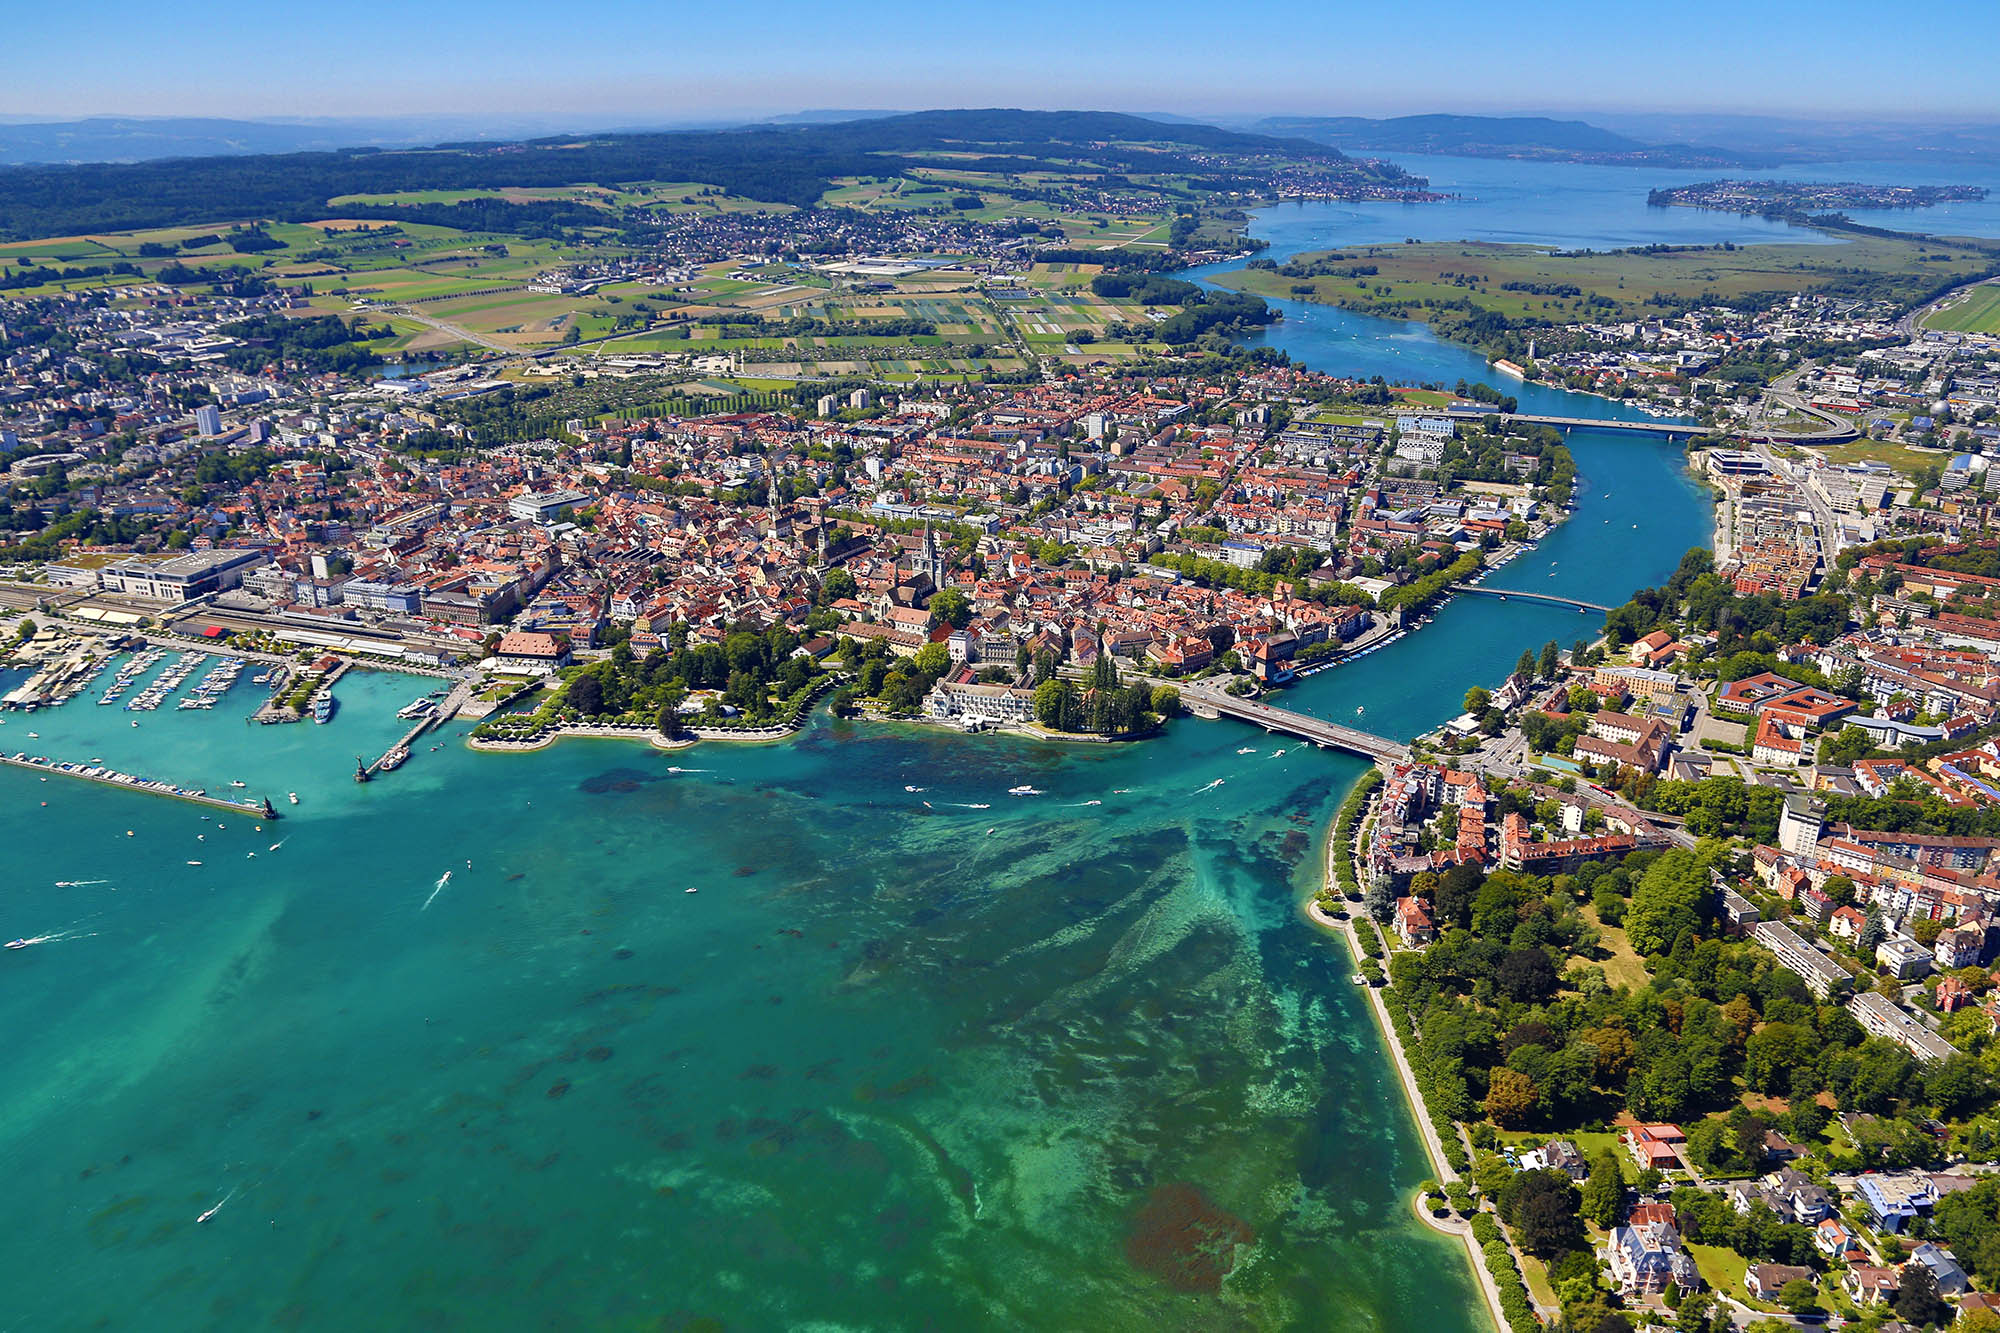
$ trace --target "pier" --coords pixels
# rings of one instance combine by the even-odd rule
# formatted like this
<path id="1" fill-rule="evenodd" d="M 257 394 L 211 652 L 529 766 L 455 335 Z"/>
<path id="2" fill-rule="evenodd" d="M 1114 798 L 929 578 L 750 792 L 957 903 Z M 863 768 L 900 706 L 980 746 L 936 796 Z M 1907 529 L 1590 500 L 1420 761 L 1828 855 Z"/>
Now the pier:
<path id="1" fill-rule="evenodd" d="M 410 756 L 413 744 L 426 733 L 454 717 L 471 697 L 475 686 L 473 680 L 460 680 L 454 684 L 449 694 L 371 764 L 365 765 L 357 776 L 364 774 L 369 777 L 395 769 Z"/>
<path id="2" fill-rule="evenodd" d="M 266 820 L 276 820 L 281 816 L 268 800 L 238 800 L 211 795 L 200 789 L 181 788 L 162 781 L 141 778 L 106 768 L 52 760 L 43 757 L 21 754 L 12 756 L 0 755 L 0 764 L 44 774 L 55 774 L 90 781 L 119 789 L 166 796 L 215 809 Z"/>
<path id="3" fill-rule="evenodd" d="M 1406 745 L 1365 731 L 1266 704 L 1221 693 L 1182 686 L 1183 699 L 1192 706 L 1206 709 L 1328 748 L 1337 749 L 1379 762 L 1392 763 L 1408 760 L 1410 751 Z"/>
<path id="4" fill-rule="evenodd" d="M 1458 583 L 1449 585 L 1451 591 L 1468 594 L 1492 597 L 1502 600 L 1516 599 L 1571 607 L 1582 613 L 1595 612 L 1606 615 L 1614 608 L 1557 595 L 1495 588 L 1473 583 Z"/>

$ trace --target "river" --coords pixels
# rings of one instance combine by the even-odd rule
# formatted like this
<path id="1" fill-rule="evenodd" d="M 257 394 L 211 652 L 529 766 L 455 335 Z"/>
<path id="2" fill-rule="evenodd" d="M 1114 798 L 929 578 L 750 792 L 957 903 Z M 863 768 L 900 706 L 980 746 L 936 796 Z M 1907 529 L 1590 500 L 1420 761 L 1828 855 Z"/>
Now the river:
<path id="1" fill-rule="evenodd" d="M 1297 904 L 1318 882 L 1322 831 L 1362 764 L 1231 725 L 1184 722 L 1143 746 L 1060 746 L 819 719 L 790 744 L 701 746 L 670 756 L 607 740 L 501 757 L 464 751 L 456 727 L 381 782 L 351 783 L 352 756 L 380 752 L 417 681 L 354 672 L 330 725 L 251 728 L 248 678 L 218 710 L 131 715 L 82 701 L 0 725 L 0 745 L 278 798 L 275 826 L 12 769 L 0 772 L 8 861 L 0 934 L 70 937 L 3 955 L 0 984 L 11 1076 L 0 1089 L 0 1162 L 16 1204 L 0 1266 L 13 1326 L 40 1328 L 524 1328 L 1315 1328 L 1454 1333 L 1486 1327 L 1462 1249 L 1419 1227 L 1406 1203 L 1427 1164 L 1342 952 L 1303 924 Z M 1671 445 L 1577 431 L 1581 513 L 1495 581 L 1614 604 L 1706 538 L 1707 508 Z M 1419 635 L 1295 688 L 1285 702 L 1404 737 L 1434 725 L 1526 648 L 1587 634 L 1597 620 L 1557 609 L 1461 597 Z M 1292 306 L 1269 340 L 1319 368 L 1419 380 L 1483 376 L 1479 358 L 1408 327 Z M 1345 232 L 1352 211 L 1328 205 L 1260 219 L 1298 249 Z M 1524 402 L 1574 415 L 1617 413 L 1617 405 L 1530 387 Z M 1219 1286 L 1207 1253 L 1235 1246 L 1235 1271 Z"/>

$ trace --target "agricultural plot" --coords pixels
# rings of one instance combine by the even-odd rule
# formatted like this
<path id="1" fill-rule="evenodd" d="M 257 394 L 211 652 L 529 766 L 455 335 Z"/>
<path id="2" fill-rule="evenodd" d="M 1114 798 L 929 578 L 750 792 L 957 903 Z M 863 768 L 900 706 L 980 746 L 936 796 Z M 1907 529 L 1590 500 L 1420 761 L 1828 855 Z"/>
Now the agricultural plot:
<path id="1" fill-rule="evenodd" d="M 77 264 L 99 262 L 123 257 L 121 252 L 91 237 L 68 237 L 0 245 L 0 260 L 12 264 L 26 258 L 33 265 L 64 263 Z"/>

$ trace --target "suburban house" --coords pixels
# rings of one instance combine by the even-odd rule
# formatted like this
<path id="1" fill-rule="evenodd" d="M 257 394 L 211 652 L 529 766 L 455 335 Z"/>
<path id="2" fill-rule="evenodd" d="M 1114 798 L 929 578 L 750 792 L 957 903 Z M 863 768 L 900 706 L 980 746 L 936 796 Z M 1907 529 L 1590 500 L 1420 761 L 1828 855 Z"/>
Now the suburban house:
<path id="1" fill-rule="evenodd" d="M 1775 1300 L 1779 1291 L 1788 1283 L 1795 1280 L 1813 1281 L 1815 1272 L 1809 1268 L 1771 1263 L 1761 1263 L 1749 1266 L 1745 1276 L 1745 1287 L 1752 1298 L 1767 1301 Z"/>
<path id="2" fill-rule="evenodd" d="M 1434 941 L 1438 934 L 1425 901 L 1413 895 L 1398 899 L 1395 907 L 1394 928 L 1405 944 L 1411 947 L 1420 947 Z"/>
<path id="3" fill-rule="evenodd" d="M 1611 1232 L 1604 1254 L 1615 1281 L 1627 1294 L 1649 1294 L 1662 1292 L 1671 1284 L 1686 1292 L 1699 1289 L 1702 1282 L 1696 1263 L 1683 1246 L 1677 1230 L 1668 1222 L 1649 1222 L 1644 1224 L 1619 1226 Z"/>
<path id="4" fill-rule="evenodd" d="M 1686 1138 L 1678 1125 L 1662 1124 L 1632 1126 L 1621 1133 L 1620 1142 L 1641 1169 L 1675 1170 L 1686 1167 L 1680 1149 Z"/>
<path id="5" fill-rule="evenodd" d="M 1927 1242 L 1918 1246 L 1909 1258 L 1911 1263 L 1920 1264 L 1930 1271 L 1940 1292 L 1947 1296 L 1961 1296 L 1970 1288 L 1970 1279 L 1951 1252 L 1934 1243 Z"/>
<path id="6" fill-rule="evenodd" d="M 1586 1180 L 1589 1174 L 1589 1162 L 1579 1148 L 1571 1141 L 1558 1139 L 1520 1155 L 1522 1170 L 1553 1169 L 1562 1171 L 1574 1181 L 1580 1183 Z"/>
<path id="7" fill-rule="evenodd" d="M 1900 1288 L 1898 1273 L 1894 1269 L 1865 1265 L 1856 1265 L 1848 1270 L 1843 1284 L 1850 1298 L 1860 1307 L 1891 1300 Z"/>

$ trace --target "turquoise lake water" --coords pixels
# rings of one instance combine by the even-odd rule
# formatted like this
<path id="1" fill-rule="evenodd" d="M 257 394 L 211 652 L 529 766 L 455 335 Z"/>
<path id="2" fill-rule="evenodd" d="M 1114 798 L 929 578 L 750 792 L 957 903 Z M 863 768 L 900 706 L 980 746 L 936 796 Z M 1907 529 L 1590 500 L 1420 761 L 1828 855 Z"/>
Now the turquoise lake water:
<path id="1" fill-rule="evenodd" d="M 569 742 L 535 755 L 473 755 L 453 727 L 384 780 L 357 787 L 349 773 L 401 731 L 393 710 L 430 686 L 410 677 L 353 673 L 329 726 L 247 727 L 259 690 L 245 679 L 217 711 L 133 714 L 80 701 L 0 725 L 0 751 L 28 750 L 276 800 L 275 825 L 54 777 L 0 769 L 7 856 L 0 936 L 70 936 L 0 956 L 0 1020 L 10 1037 L 9 1078 L 0 1087 L 0 1161 L 15 1200 L 0 1264 L 9 1328 L 1211 1329 L 1304 1327 L 1451 1333 L 1485 1327 L 1462 1249 L 1423 1230 L 1406 1205 L 1426 1162 L 1342 951 L 1302 923 L 1297 902 L 1318 883 L 1323 829 L 1362 764 L 1230 724 L 1187 721 L 1141 746 L 1056 745 L 819 720 L 794 743 L 653 752 L 621 742 Z M 1615 603 L 1707 538 L 1708 509 L 1669 445 L 1578 431 L 1582 512 L 1493 583 Z M 1523 648 L 1588 635 L 1598 620 L 1558 609 L 1461 597 L 1419 635 L 1292 690 L 1286 704 L 1408 737 L 1453 713 L 1467 685 L 1497 680 Z M 1291 305 L 1272 338 L 1323 370 L 1407 362 L 1410 381 L 1484 374 L 1477 357 L 1407 327 Z M 1210 1245 L 1238 1242 L 1236 1269 L 1219 1291 L 1200 1290 L 1201 1256 L 1161 1243 L 1160 1220 L 1205 1219 Z M 1292 220 L 1299 245 L 1344 225 L 1336 208 Z M 1550 394 L 1571 415 L 1617 410 L 1594 399 Z"/>

